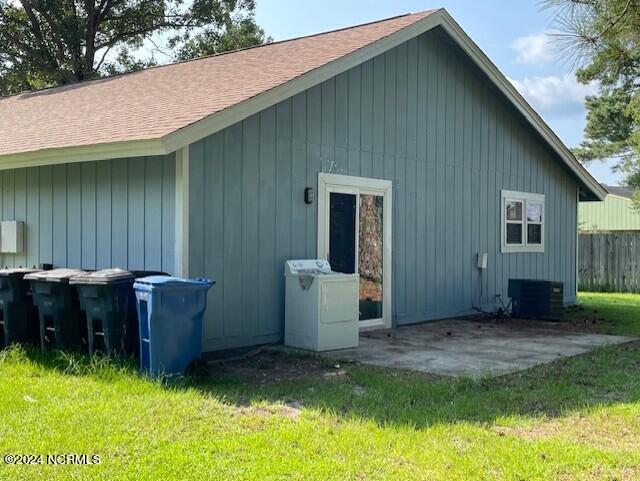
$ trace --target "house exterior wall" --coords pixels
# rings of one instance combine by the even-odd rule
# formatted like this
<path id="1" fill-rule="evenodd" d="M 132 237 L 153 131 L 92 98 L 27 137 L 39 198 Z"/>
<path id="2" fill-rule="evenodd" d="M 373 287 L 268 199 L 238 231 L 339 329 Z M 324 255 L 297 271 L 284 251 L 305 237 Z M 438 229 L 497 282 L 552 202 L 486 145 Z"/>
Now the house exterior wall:
<path id="1" fill-rule="evenodd" d="M 317 203 L 304 204 L 304 187 L 317 188 L 319 171 L 393 180 L 393 316 L 397 325 L 472 313 L 474 306 L 492 307 L 497 293 L 506 301 L 508 278 L 541 278 L 565 282 L 565 303 L 575 301 L 576 275 L 577 183 L 570 173 L 497 92 L 436 29 L 190 146 L 189 275 L 213 277 L 220 282 L 210 291 L 205 323 L 204 351 L 210 351 L 278 341 L 283 336 L 284 302 L 284 261 L 291 258 L 314 258 L 317 246 Z M 546 194 L 545 253 L 500 253 L 500 194 L 502 189 Z M 481 277 L 476 267 L 476 254 L 488 252 L 488 267 Z"/>
<path id="2" fill-rule="evenodd" d="M 640 211 L 633 209 L 631 200 L 616 196 L 608 195 L 603 202 L 581 202 L 579 206 L 579 229 L 582 231 L 603 231 L 626 230 L 640 230 Z"/>
<path id="3" fill-rule="evenodd" d="M 0 183 L 2 190 L 0 210 L 3 220 L 19 220 L 25 222 L 25 251 L 20 254 L 0 254 L 2 266 L 36 266 L 42 263 L 51 263 L 55 266 L 89 269 L 116 267 L 132 269 L 159 270 L 173 272 L 174 266 L 175 154 L 167 156 L 96 161 L 0 171 Z"/>

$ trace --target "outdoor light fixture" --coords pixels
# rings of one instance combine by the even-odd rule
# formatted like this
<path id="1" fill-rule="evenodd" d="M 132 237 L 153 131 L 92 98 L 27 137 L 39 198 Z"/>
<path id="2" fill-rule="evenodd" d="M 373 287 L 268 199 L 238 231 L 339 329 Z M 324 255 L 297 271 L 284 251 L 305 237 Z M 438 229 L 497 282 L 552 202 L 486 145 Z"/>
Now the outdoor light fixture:
<path id="1" fill-rule="evenodd" d="M 311 187 L 306 187 L 304 191 L 304 199 L 306 204 L 311 204 L 314 202 L 315 198 L 315 192 L 313 188 Z"/>

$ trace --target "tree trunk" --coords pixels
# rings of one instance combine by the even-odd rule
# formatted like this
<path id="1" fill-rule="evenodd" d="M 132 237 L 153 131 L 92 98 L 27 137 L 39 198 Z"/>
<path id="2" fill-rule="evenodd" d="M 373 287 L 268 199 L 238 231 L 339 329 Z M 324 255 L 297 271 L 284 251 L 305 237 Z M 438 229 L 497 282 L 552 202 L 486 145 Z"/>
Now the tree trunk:
<path id="1" fill-rule="evenodd" d="M 85 50 L 83 66 L 83 79 L 88 79 L 94 77 L 95 45 L 95 36 L 97 29 L 97 25 L 99 12 L 96 12 L 95 0 L 85 0 L 87 16 L 87 23 L 85 37 Z"/>

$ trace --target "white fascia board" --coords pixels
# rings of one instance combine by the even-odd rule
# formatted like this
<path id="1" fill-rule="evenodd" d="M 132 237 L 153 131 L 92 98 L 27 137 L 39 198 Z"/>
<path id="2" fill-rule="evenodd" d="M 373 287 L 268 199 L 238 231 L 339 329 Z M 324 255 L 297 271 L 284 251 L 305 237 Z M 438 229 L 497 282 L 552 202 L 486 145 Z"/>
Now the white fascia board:
<path id="1" fill-rule="evenodd" d="M 421 20 L 380 40 L 281 85 L 179 130 L 165 137 L 168 148 L 173 150 L 194 142 L 292 96 L 293 96 L 360 64 L 440 25 L 488 77 L 563 160 L 574 174 L 602 201 L 608 193 L 577 160 L 571 152 L 521 95 L 511 83 L 444 9 L 440 9 Z"/>
<path id="2" fill-rule="evenodd" d="M 0 157 L 0 170 L 78 162 L 131 157 L 165 155 L 173 151 L 167 151 L 163 141 L 159 138 L 149 140 L 139 140 L 101 144 L 97 144 L 49 149 L 21 153 L 9 154 Z"/>
<path id="3" fill-rule="evenodd" d="M 442 21 L 441 25 L 445 30 L 463 50 L 490 79 L 562 159 L 580 180 L 602 201 L 608 193 L 580 163 L 571 152 L 517 90 L 513 84 L 506 78 L 494 64 L 446 11 L 442 11 Z"/>
<path id="4" fill-rule="evenodd" d="M 197 141 L 205 137 L 234 124 L 250 116 L 313 87 L 373 58 L 433 28 L 441 23 L 443 10 L 441 9 L 414 23 L 392 34 L 366 46 L 299 76 L 287 82 L 221 111 L 210 115 L 205 118 L 168 135 L 164 139 L 168 148 L 174 150 Z"/>
<path id="5" fill-rule="evenodd" d="M 271 106 L 289 98 L 391 49 L 404 42 L 429 30 L 440 23 L 440 16 L 443 10 L 439 10 L 395 33 L 282 84 L 223 110 L 209 115 L 202 119 L 157 139 L 52 149 L 4 155 L 0 157 L 0 170 L 32 166 L 139 156 L 164 155 L 178 150 L 240 121 Z"/>
<path id="6" fill-rule="evenodd" d="M 599 200 L 603 200 L 607 192 L 576 159 L 571 152 L 519 93 L 511 83 L 444 9 L 439 9 L 420 20 L 388 36 L 271 89 L 175 131 L 159 139 L 106 144 L 64 149 L 53 149 L 48 153 L 41 151 L 0 157 L 0 169 L 88 160 L 151 155 L 163 155 L 180 149 L 316 85 L 358 65 L 438 26 L 442 27 L 489 78 L 561 158 L 584 185 L 590 189 Z"/>

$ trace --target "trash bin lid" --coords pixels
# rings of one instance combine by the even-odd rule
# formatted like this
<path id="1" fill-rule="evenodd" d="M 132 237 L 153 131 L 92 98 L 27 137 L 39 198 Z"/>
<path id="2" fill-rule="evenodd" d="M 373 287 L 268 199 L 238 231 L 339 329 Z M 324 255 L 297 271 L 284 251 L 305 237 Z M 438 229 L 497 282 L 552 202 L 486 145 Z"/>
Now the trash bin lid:
<path id="1" fill-rule="evenodd" d="M 136 276 L 132 272 L 119 268 L 112 268 L 89 272 L 83 272 L 79 275 L 72 277 L 69 281 L 70 284 L 110 284 L 120 282 L 124 280 L 132 280 Z"/>
<path id="2" fill-rule="evenodd" d="M 167 276 L 169 275 L 165 272 L 160 271 L 138 270 L 132 270 L 130 271 L 136 279 L 139 278 L 151 276 Z"/>
<path id="3" fill-rule="evenodd" d="M 154 276 L 149 276 L 136 279 L 134 286 L 135 289 L 140 287 L 148 289 L 161 288 L 200 287 L 210 287 L 216 282 L 209 279 L 189 279 L 170 276 L 156 275 Z"/>
<path id="4" fill-rule="evenodd" d="M 40 271 L 28 274 L 24 278 L 27 280 L 35 280 L 51 282 L 67 282 L 72 277 L 85 273 L 85 271 L 78 269 L 59 268 L 59 269 L 48 270 L 44 271 Z"/>
<path id="5" fill-rule="evenodd" d="M 24 268 L 20 267 L 18 268 L 10 268 L 0 269 L 0 276 L 7 277 L 13 276 L 20 277 L 24 276 L 24 275 L 40 271 L 40 269 L 32 268 Z"/>

